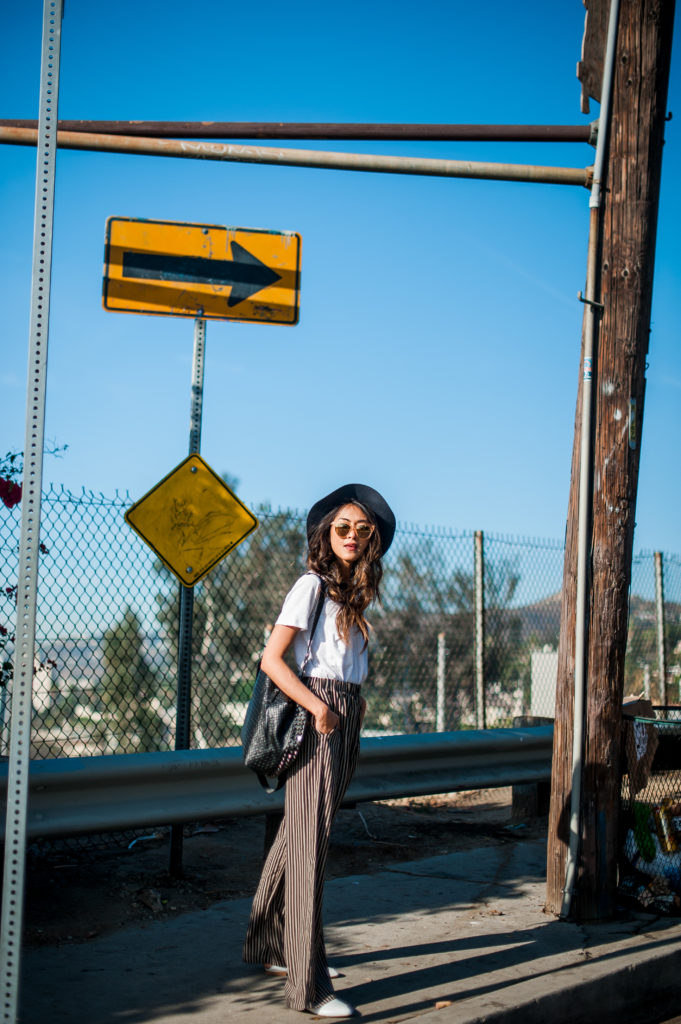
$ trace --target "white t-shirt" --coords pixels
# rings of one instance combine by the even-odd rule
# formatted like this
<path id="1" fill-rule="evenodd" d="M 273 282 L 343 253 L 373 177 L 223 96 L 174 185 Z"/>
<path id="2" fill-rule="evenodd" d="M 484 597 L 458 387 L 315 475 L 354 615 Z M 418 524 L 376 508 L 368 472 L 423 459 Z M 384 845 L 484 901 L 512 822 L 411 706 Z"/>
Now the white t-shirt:
<path id="1" fill-rule="evenodd" d="M 306 675 L 360 684 L 365 680 L 368 672 L 368 652 L 364 645 L 364 638 L 356 627 L 352 626 L 349 644 L 345 644 L 338 634 L 336 619 L 340 606 L 326 595 L 312 645 L 310 658 L 305 667 Z M 316 600 L 321 582 L 317 574 L 307 573 L 298 579 L 286 597 L 276 624 L 294 627 L 298 630 L 293 639 L 293 652 L 299 671 L 305 658 Z"/>

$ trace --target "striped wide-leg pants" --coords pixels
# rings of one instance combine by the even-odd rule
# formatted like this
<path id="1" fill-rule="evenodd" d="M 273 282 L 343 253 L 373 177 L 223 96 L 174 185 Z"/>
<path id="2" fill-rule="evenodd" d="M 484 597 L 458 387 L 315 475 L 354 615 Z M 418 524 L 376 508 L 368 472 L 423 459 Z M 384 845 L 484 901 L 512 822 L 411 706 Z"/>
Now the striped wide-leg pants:
<path id="1" fill-rule="evenodd" d="M 310 722 L 299 756 L 289 772 L 286 783 L 284 817 L 268 855 L 254 899 L 243 955 L 246 962 L 286 965 L 288 971 L 285 992 L 287 1006 L 301 1011 L 333 998 L 333 988 L 329 978 L 322 923 L 322 901 L 324 877 L 331 826 L 356 766 L 358 755 L 361 718 L 360 685 L 309 677 L 302 681 L 337 713 L 340 726 L 329 735 L 320 735 Z"/>

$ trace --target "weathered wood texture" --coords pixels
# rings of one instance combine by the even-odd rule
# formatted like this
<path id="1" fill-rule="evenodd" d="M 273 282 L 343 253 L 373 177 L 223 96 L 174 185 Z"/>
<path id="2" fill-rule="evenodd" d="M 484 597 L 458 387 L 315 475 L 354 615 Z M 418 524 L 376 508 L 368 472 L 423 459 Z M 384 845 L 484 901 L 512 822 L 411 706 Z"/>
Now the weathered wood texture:
<path id="1" fill-rule="evenodd" d="M 608 24 L 608 17 L 610 4 L 609 0 L 583 0 L 586 9 L 585 24 L 581 58 L 577 68 L 577 76 L 582 84 L 581 111 L 585 114 L 590 113 L 590 98 L 600 103 L 601 95 L 604 57 Z"/>
<path id="2" fill-rule="evenodd" d="M 611 139 L 604 203 L 600 287 L 603 310 L 595 367 L 594 458 L 587 679 L 580 861 L 572 912 L 580 920 L 602 920 L 612 915 L 615 906 L 619 781 L 619 742 L 632 552 L 651 305 L 659 188 L 675 0 L 622 0 L 617 44 Z M 559 914 L 564 883 L 570 809 L 574 659 L 581 384 L 580 375 L 566 540 L 547 867 L 547 911 Z"/>

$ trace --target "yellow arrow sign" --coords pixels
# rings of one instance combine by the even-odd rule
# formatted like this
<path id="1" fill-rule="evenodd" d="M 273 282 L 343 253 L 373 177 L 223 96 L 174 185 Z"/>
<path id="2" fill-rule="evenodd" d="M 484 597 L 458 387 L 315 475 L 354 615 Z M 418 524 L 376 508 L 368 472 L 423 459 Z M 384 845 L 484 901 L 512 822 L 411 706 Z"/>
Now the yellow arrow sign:
<path id="1" fill-rule="evenodd" d="M 210 571 L 231 550 L 257 528 L 258 520 L 199 455 L 190 455 L 126 512 L 125 519 L 185 586 L 191 587 Z"/>
<path id="2" fill-rule="evenodd" d="M 299 312 L 301 237 L 296 233 L 111 217 L 107 220 L 103 294 L 104 309 L 124 312 L 289 324 L 298 323 Z"/>

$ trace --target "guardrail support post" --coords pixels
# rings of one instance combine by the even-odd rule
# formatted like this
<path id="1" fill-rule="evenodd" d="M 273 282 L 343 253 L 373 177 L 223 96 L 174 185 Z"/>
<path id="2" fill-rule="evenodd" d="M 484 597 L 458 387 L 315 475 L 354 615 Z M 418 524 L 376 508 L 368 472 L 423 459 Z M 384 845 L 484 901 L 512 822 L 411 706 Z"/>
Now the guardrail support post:
<path id="1" fill-rule="evenodd" d="M 512 785 L 512 821 L 523 821 L 529 818 L 548 816 L 550 800 L 550 780 L 531 783 L 517 784 Z M 536 716 L 518 716 L 513 718 L 513 728 L 535 727 L 547 725 L 553 725 L 553 718 Z"/>

